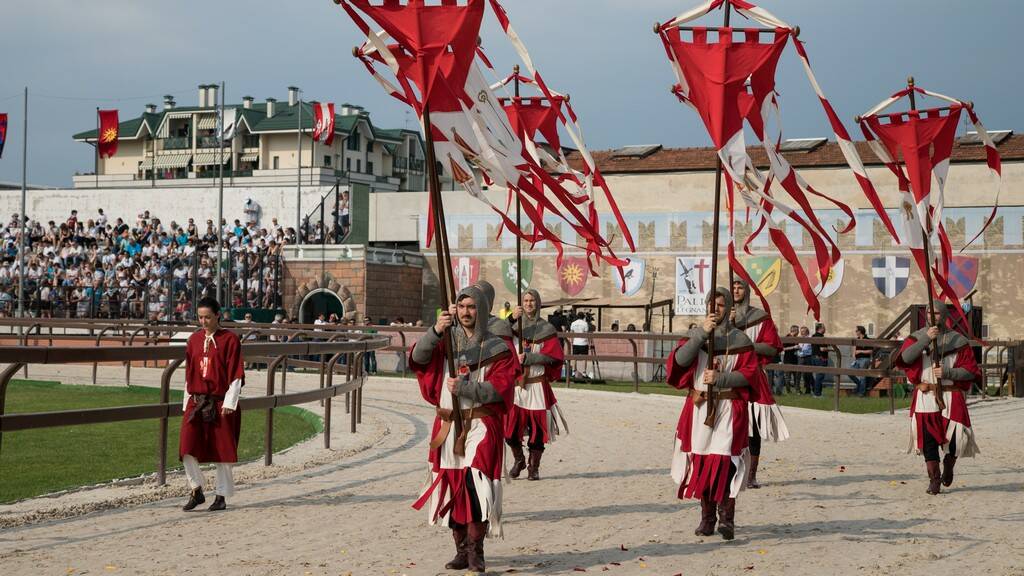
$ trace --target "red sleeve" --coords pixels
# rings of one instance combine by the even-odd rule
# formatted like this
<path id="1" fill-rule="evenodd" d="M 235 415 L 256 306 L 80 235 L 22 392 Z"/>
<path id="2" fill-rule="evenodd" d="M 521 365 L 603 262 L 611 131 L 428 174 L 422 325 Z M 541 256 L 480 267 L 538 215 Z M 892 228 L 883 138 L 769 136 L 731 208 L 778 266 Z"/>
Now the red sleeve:
<path id="1" fill-rule="evenodd" d="M 906 375 L 909 382 L 916 385 L 921 382 L 924 362 L 920 362 L 920 358 L 916 361 L 910 364 L 903 361 L 902 352 L 918 341 L 913 337 L 907 337 L 901 346 L 893 362 L 893 366 L 902 369 Z"/>
<path id="2" fill-rule="evenodd" d="M 735 388 L 736 392 L 747 401 L 758 401 L 759 395 L 753 384 L 754 383 L 761 365 L 760 360 L 757 353 L 753 349 L 738 354 L 735 367 L 733 371 L 741 373 L 750 385 L 747 387 Z"/>
<path id="3" fill-rule="evenodd" d="M 973 383 L 981 381 L 982 375 L 980 368 L 977 363 L 971 346 L 964 346 L 958 350 L 957 356 L 954 363 L 954 367 L 963 368 L 971 372 L 973 376 L 971 380 L 956 381 L 956 386 L 965 391 L 970 391 Z"/>
<path id="4" fill-rule="evenodd" d="M 772 346 L 778 351 L 782 351 L 783 345 L 779 336 L 777 327 L 771 317 L 763 321 L 762 326 L 758 336 L 758 343 L 766 344 Z M 762 364 L 767 364 L 772 362 L 773 358 L 758 355 Z"/>
<path id="5" fill-rule="evenodd" d="M 195 371 L 198 367 L 195 339 L 191 337 L 187 340 L 186 347 L 186 366 L 185 370 L 186 386 L 186 391 L 191 394 L 200 392 L 192 387 L 196 382 Z"/>
<path id="6" fill-rule="evenodd" d="M 557 337 L 552 337 L 542 343 L 540 353 L 558 361 L 558 364 L 546 365 L 545 370 L 545 378 L 549 381 L 557 381 L 561 373 L 562 365 L 564 362 L 564 351 Z"/>
<path id="7" fill-rule="evenodd" d="M 503 399 L 501 404 L 495 403 L 488 405 L 497 411 L 504 413 L 510 410 L 514 403 L 515 384 L 520 378 L 522 374 L 522 367 L 514 348 L 510 343 L 506 341 L 510 354 L 506 357 L 495 361 L 487 369 L 485 381 L 491 384 Z"/>
<path id="8" fill-rule="evenodd" d="M 689 340 L 684 337 L 676 345 L 667 359 L 666 380 L 669 385 L 677 389 L 688 389 L 692 387 L 693 377 L 698 364 L 697 359 L 688 367 L 684 368 L 678 365 L 675 361 L 675 352 Z"/>
<path id="9" fill-rule="evenodd" d="M 234 332 L 229 332 L 225 354 L 225 371 L 228 376 L 228 386 L 236 380 L 241 380 L 241 386 L 245 386 L 245 381 L 244 364 L 242 356 L 241 345 L 239 337 Z"/>
<path id="10" fill-rule="evenodd" d="M 439 406 L 440 402 L 440 394 L 443 387 L 446 370 L 444 353 L 446 340 L 442 338 L 434 350 L 430 361 L 426 364 L 419 364 L 412 359 L 412 350 L 415 345 L 410 346 L 408 360 L 408 364 L 416 376 L 422 396 L 430 405 Z"/>

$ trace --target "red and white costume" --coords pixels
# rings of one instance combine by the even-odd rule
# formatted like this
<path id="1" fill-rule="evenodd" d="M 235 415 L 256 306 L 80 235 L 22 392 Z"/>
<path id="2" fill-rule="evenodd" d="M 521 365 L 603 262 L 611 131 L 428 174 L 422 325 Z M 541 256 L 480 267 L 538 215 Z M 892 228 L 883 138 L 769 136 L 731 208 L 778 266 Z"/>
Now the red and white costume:
<path id="1" fill-rule="evenodd" d="M 735 498 L 745 485 L 749 465 L 748 402 L 757 398 L 755 389 L 745 387 L 732 389 L 737 398 L 717 400 L 717 412 L 713 427 L 704 424 L 711 401 L 695 404 L 693 394 L 687 397 L 678 421 L 671 470 L 672 479 L 678 484 L 678 497 L 700 499 L 709 488 L 716 489 L 710 496 L 711 500 L 719 502 L 727 498 Z M 667 382 L 677 389 L 707 391 L 707 386 L 703 381 L 704 371 L 709 368 L 707 350 L 703 347 L 696 358 L 688 367 L 678 366 L 675 349 L 668 359 Z M 716 347 L 716 359 L 720 373 L 739 372 L 750 382 L 754 380 L 759 364 L 752 347 L 747 341 L 743 348 Z M 735 468 L 735 473 L 725 491 L 731 465 Z M 690 335 L 679 340 L 676 350 L 690 339 Z"/>
<path id="2" fill-rule="evenodd" d="M 783 441 L 789 438 L 789 433 L 780 408 L 777 404 L 772 393 L 771 386 L 765 367 L 772 362 L 773 357 L 757 354 L 758 367 L 750 384 L 755 393 L 756 400 L 749 402 L 750 422 L 748 434 L 753 436 L 755 425 L 761 439 L 773 441 Z M 753 324 L 741 328 L 754 345 L 763 344 L 781 350 L 783 346 L 774 321 L 766 314 Z"/>
<path id="3" fill-rule="evenodd" d="M 940 411 L 933 393 L 919 390 L 915 387 L 921 383 L 935 384 L 931 355 L 925 350 L 915 362 L 907 363 L 902 360 L 902 353 L 920 340 L 927 341 L 926 328 L 909 336 L 902 345 L 896 363 L 906 373 L 908 381 L 915 386 L 910 409 L 911 425 L 911 436 L 907 453 L 915 450 L 919 455 L 924 448 L 925 434 L 929 434 L 946 452 L 950 440 L 955 438 L 955 457 L 972 457 L 980 453 L 972 428 L 964 393 L 969 392 L 974 381 L 981 378 L 981 373 L 967 339 L 953 331 L 940 334 L 941 367 L 948 373 L 958 369 L 962 376 L 970 375 L 969 379 L 941 379 L 945 409 Z"/>
<path id="4" fill-rule="evenodd" d="M 563 432 L 558 425 L 559 419 L 566 434 L 568 428 L 551 386 L 551 382 L 557 380 L 561 372 L 564 353 L 556 334 L 552 332 L 543 341 L 535 342 L 524 340 L 524 353 L 535 355 L 542 355 L 558 362 L 554 364 L 528 364 L 523 367 L 524 375 L 521 385 L 515 387 L 514 406 L 505 419 L 505 439 L 523 436 L 529 430 L 528 442 L 532 444 L 540 443 L 547 444 L 555 440 L 555 436 Z"/>
<path id="5" fill-rule="evenodd" d="M 468 420 L 464 456 L 456 455 L 454 450 L 456 438 L 453 426 L 439 415 L 435 417 L 431 434 L 432 444 L 440 444 L 430 449 L 428 459 L 430 471 L 428 484 L 413 508 L 420 509 L 429 503 L 429 525 L 470 524 L 475 506 L 480 512 L 480 522 L 489 522 L 488 536 L 502 536 L 501 517 L 503 454 L 503 436 L 502 417 L 512 405 L 515 383 L 521 373 L 518 358 L 506 340 L 491 336 L 480 347 L 488 352 L 481 355 L 483 362 L 469 364 L 469 382 L 488 382 L 503 400 L 485 405 L 464 397 L 458 397 L 461 410 L 487 414 Z M 453 396 L 444 385 L 448 375 L 444 350 L 449 344 L 449 339 L 442 339 L 434 348 L 429 363 L 419 363 L 411 356 L 409 365 L 416 375 L 423 399 L 444 412 L 453 409 Z M 477 497 L 475 503 L 470 500 L 473 494 Z"/>

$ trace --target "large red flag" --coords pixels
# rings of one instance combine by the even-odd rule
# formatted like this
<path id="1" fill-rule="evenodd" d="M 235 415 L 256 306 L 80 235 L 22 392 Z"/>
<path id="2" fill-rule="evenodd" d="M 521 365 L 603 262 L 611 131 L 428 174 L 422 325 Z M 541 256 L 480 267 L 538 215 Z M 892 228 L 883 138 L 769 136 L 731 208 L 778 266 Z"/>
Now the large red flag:
<path id="1" fill-rule="evenodd" d="M 118 148 L 119 131 L 118 110 L 98 110 L 99 120 L 98 154 L 100 158 L 107 158 L 116 155 Z"/>
<path id="2" fill-rule="evenodd" d="M 323 143 L 328 146 L 332 145 L 334 137 L 335 122 L 334 103 L 318 103 L 314 105 L 314 118 L 315 122 L 312 136 L 315 141 Z"/>
<path id="3" fill-rule="evenodd" d="M 0 113 L 0 158 L 2 158 L 4 147 L 6 141 L 8 116 L 7 113 Z"/>

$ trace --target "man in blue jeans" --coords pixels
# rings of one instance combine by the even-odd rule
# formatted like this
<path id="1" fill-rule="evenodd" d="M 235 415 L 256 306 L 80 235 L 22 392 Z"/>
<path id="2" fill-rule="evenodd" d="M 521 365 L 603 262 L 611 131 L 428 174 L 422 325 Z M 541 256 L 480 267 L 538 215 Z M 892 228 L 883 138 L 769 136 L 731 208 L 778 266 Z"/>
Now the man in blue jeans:
<path id="1" fill-rule="evenodd" d="M 854 348 L 854 360 L 850 363 L 850 368 L 859 369 L 865 369 L 869 368 L 871 364 L 872 352 L 871 348 L 863 348 L 856 346 Z M 855 392 L 860 398 L 866 395 L 869 382 L 869 378 L 851 375 L 850 379 L 855 385 Z M 867 339 L 866 329 L 862 326 L 858 325 L 855 330 L 855 339 Z"/>
<path id="2" fill-rule="evenodd" d="M 818 366 L 828 366 L 828 354 L 827 350 L 824 346 L 817 344 L 812 344 L 812 352 L 810 360 L 811 365 Z M 824 378 L 826 374 L 820 373 L 815 373 L 813 383 L 813 395 L 816 397 L 821 397 Z M 825 325 L 818 322 L 815 326 L 815 332 L 811 338 L 823 338 L 825 335 Z"/>

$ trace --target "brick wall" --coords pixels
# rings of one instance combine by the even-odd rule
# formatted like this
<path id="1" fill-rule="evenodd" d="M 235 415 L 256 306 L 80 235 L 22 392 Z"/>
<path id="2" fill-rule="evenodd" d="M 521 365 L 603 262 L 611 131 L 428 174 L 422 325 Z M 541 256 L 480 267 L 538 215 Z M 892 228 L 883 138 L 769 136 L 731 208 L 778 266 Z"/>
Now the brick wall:
<path id="1" fill-rule="evenodd" d="M 389 265 L 371 263 L 366 266 L 366 291 L 368 295 L 363 310 L 376 321 L 385 318 L 390 322 L 401 316 L 408 323 L 421 318 L 423 286 L 423 269 L 417 267 Z"/>
<path id="2" fill-rule="evenodd" d="M 292 313 L 297 313 L 302 297 L 310 290 L 323 287 L 335 292 L 346 304 L 346 315 L 354 311 L 361 316 L 368 314 L 376 321 L 385 317 L 390 321 L 399 316 L 410 322 L 420 319 L 422 308 L 423 271 L 420 267 L 370 263 L 360 260 L 326 262 L 323 266 L 317 261 L 286 261 L 284 265 L 283 298 L 284 309 Z M 321 274 L 326 275 L 326 286 L 321 286 Z M 346 300 L 346 290 L 350 293 L 351 301 Z"/>

